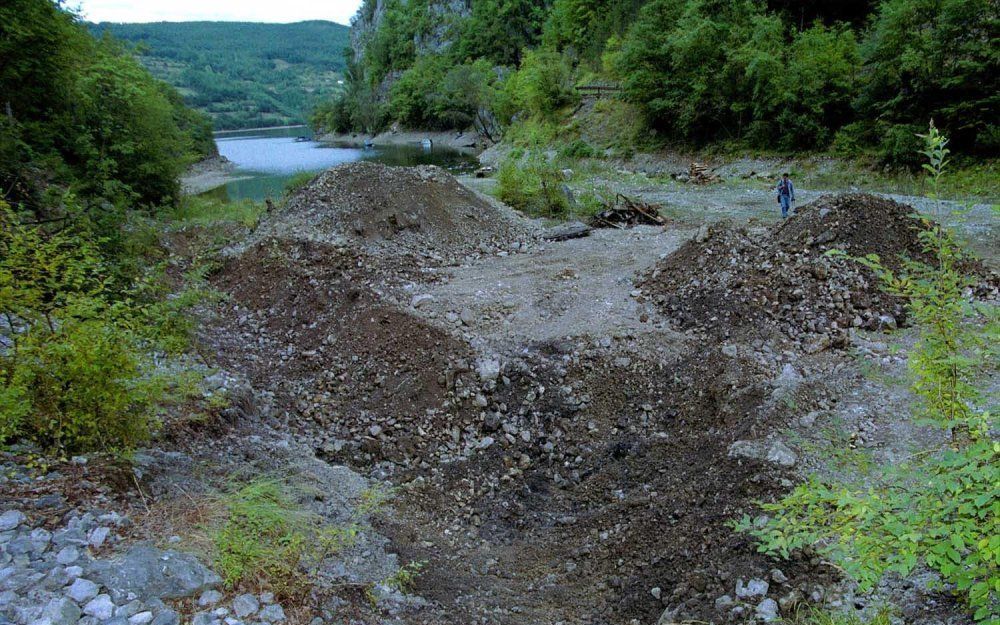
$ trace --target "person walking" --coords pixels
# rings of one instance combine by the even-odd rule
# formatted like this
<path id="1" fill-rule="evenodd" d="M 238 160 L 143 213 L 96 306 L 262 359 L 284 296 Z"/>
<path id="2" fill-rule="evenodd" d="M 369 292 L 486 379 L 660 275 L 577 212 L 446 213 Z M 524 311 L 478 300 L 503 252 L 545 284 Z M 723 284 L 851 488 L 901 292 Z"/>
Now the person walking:
<path id="1" fill-rule="evenodd" d="M 787 172 L 785 172 L 776 187 L 777 195 L 777 200 L 781 208 L 782 218 L 787 218 L 792 204 L 795 200 L 795 191 L 794 186 Z"/>

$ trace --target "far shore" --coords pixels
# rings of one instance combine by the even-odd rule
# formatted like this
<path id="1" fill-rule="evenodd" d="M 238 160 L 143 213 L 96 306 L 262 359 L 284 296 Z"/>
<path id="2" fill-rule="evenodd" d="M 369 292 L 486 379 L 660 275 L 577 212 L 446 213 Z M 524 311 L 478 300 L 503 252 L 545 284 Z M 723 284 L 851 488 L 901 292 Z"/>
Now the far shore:
<path id="1" fill-rule="evenodd" d="M 294 125 L 276 126 L 251 128 L 233 129 L 212 131 L 214 135 L 247 132 L 272 130 L 276 130 L 298 128 L 307 128 L 307 124 L 298 124 Z"/>

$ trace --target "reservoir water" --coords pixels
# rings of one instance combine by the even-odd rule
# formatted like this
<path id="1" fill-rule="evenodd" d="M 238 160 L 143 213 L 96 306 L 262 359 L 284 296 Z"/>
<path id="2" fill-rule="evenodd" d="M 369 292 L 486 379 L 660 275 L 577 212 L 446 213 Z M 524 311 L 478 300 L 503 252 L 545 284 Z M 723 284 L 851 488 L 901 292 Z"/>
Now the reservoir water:
<path id="1" fill-rule="evenodd" d="M 382 146 L 370 148 L 351 147 L 315 141 L 308 127 L 283 128 L 216 133 L 216 141 L 220 154 L 236 164 L 235 175 L 241 178 L 210 192 L 232 200 L 245 199 L 261 200 L 267 197 L 279 197 L 290 179 L 303 172 L 316 173 L 339 164 L 364 160 L 394 165 L 435 164 L 455 173 L 472 171 L 478 165 L 474 156 L 456 150 L 418 145 Z"/>

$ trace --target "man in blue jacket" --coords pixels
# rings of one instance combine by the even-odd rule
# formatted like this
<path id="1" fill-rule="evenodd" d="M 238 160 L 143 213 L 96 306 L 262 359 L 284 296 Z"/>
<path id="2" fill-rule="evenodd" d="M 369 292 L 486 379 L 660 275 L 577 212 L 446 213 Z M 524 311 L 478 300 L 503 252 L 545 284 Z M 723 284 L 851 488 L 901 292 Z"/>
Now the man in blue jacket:
<path id="1" fill-rule="evenodd" d="M 781 207 L 782 218 L 787 218 L 791 205 L 795 200 L 795 193 L 794 186 L 790 178 L 788 173 L 784 173 L 782 177 L 779 181 L 776 187 L 777 195 L 777 200 Z"/>

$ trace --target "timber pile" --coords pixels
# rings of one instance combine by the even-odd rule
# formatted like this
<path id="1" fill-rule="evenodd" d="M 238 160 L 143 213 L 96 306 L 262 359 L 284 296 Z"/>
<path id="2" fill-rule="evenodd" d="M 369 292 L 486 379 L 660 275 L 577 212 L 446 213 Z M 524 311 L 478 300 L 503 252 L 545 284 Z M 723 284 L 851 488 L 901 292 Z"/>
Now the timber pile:
<path id="1" fill-rule="evenodd" d="M 612 227 L 617 228 L 624 228 L 639 225 L 663 225 L 667 222 L 659 213 L 659 206 L 628 197 L 619 193 L 613 202 L 607 204 L 605 209 L 595 215 L 591 219 L 591 226 L 602 228 Z"/>
<path id="2" fill-rule="evenodd" d="M 716 174 L 712 173 L 708 165 L 696 162 L 692 162 L 689 167 L 688 177 L 688 181 L 697 184 L 709 184 L 721 182 L 722 178 Z"/>

